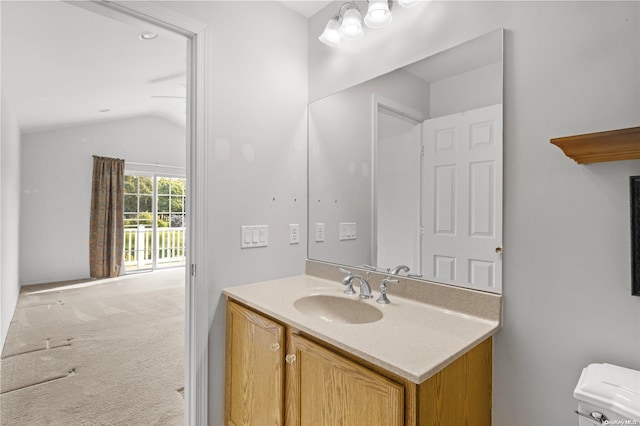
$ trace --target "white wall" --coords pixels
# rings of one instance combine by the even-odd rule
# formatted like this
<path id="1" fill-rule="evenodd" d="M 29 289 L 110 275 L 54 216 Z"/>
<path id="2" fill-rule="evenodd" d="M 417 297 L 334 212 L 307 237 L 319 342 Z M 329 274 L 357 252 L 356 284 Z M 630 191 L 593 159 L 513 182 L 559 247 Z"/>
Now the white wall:
<path id="1" fill-rule="evenodd" d="M 20 280 L 23 285 L 83 278 L 89 277 L 89 225 L 93 155 L 122 158 L 129 162 L 149 163 L 184 167 L 186 158 L 185 129 L 161 118 L 153 117 L 135 118 L 26 134 L 22 137 L 22 219 L 20 225 Z"/>
<path id="2" fill-rule="evenodd" d="M 16 119 L 6 98 L 2 95 L 1 118 L 0 153 L 0 352 L 3 347 L 16 305 L 20 289 L 19 276 L 19 262 L 18 258 L 19 244 L 20 202 L 20 132 Z"/>
<path id="3" fill-rule="evenodd" d="M 554 137 L 637 126 L 640 119 L 640 2 L 424 2 L 410 10 L 395 8 L 393 26 L 367 33 L 364 39 L 335 50 L 319 43 L 316 38 L 340 3 L 332 4 L 309 22 L 309 91 L 311 101 L 502 26 L 506 29 L 504 123 L 505 182 L 504 227 L 504 326 L 494 339 L 494 426 L 576 424 L 572 394 L 582 368 L 592 362 L 608 362 L 640 370 L 640 298 L 630 296 L 629 175 L 640 175 L 640 161 L 626 161 L 579 166 L 548 141 Z"/>
<path id="4" fill-rule="evenodd" d="M 454 76 L 434 82 L 430 86 L 430 118 L 435 118 L 497 104 L 501 104 L 503 100 L 503 63 L 497 63 L 479 68 L 466 73 Z"/>
<path id="5" fill-rule="evenodd" d="M 277 3 L 270 1 L 243 2 L 225 1 L 182 1 L 157 3 L 208 25 L 209 73 L 209 164 L 208 251 L 211 261 L 208 266 L 211 321 L 209 347 L 209 424 L 222 425 L 224 393 L 224 300 L 221 294 L 222 288 L 257 281 L 296 275 L 304 273 L 306 250 L 306 117 L 307 91 L 307 19 Z M 240 226 L 252 224 L 269 226 L 269 247 L 240 250 Z M 292 223 L 299 223 L 302 237 L 299 244 L 288 245 L 288 225 Z"/>

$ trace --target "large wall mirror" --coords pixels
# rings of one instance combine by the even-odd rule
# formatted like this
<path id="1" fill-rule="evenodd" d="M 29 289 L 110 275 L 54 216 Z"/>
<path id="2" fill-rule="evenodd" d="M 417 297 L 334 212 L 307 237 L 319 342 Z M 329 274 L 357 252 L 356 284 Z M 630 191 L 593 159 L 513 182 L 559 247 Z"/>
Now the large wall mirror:
<path id="1" fill-rule="evenodd" d="M 502 288 L 502 145 L 503 57 L 503 29 L 498 29 L 424 59 L 313 102 L 309 104 L 308 223 L 308 257 L 312 260 L 415 277 L 421 279 L 499 293 Z"/>

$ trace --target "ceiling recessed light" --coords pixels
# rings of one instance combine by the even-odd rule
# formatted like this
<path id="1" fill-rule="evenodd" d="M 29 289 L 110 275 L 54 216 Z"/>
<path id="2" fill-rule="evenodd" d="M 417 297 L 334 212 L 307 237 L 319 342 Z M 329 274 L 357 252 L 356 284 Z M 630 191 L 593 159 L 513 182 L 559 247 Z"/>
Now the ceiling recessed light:
<path id="1" fill-rule="evenodd" d="M 158 34 L 146 31 L 139 35 L 139 38 L 143 40 L 150 40 L 154 39 L 158 37 Z"/>

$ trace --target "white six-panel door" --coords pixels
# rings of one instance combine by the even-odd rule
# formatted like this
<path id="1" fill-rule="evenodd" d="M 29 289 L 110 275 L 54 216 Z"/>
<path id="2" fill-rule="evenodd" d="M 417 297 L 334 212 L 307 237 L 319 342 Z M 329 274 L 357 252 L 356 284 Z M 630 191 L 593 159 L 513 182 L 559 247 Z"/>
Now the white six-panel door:
<path id="1" fill-rule="evenodd" d="M 423 192 L 424 235 L 423 240 L 423 275 L 445 283 L 459 284 L 482 290 L 500 293 L 502 284 L 501 250 L 502 232 L 502 105 L 495 105 L 425 121 L 422 125 L 424 147 Z"/>

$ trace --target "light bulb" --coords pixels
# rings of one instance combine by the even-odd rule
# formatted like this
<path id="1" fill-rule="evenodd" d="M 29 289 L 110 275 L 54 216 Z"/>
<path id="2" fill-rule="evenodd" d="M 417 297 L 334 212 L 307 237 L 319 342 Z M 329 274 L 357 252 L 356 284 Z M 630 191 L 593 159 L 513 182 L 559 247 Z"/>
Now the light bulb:
<path id="1" fill-rule="evenodd" d="M 337 18 L 333 18 L 329 20 L 322 34 L 320 35 L 319 40 L 324 43 L 330 46 L 335 47 L 340 46 L 342 38 L 340 32 L 340 24 Z"/>
<path id="2" fill-rule="evenodd" d="M 368 10 L 366 15 L 364 21 L 367 26 L 371 28 L 380 28 L 385 26 L 389 24 L 392 19 L 392 15 L 389 9 L 389 5 L 387 0 L 370 0 Z"/>
<path id="3" fill-rule="evenodd" d="M 355 9 L 348 9 L 344 14 L 342 23 L 339 30 L 341 35 L 343 39 L 348 40 L 355 40 L 359 39 L 363 37 L 364 33 L 362 26 L 362 21 L 361 16 L 359 10 Z"/>

